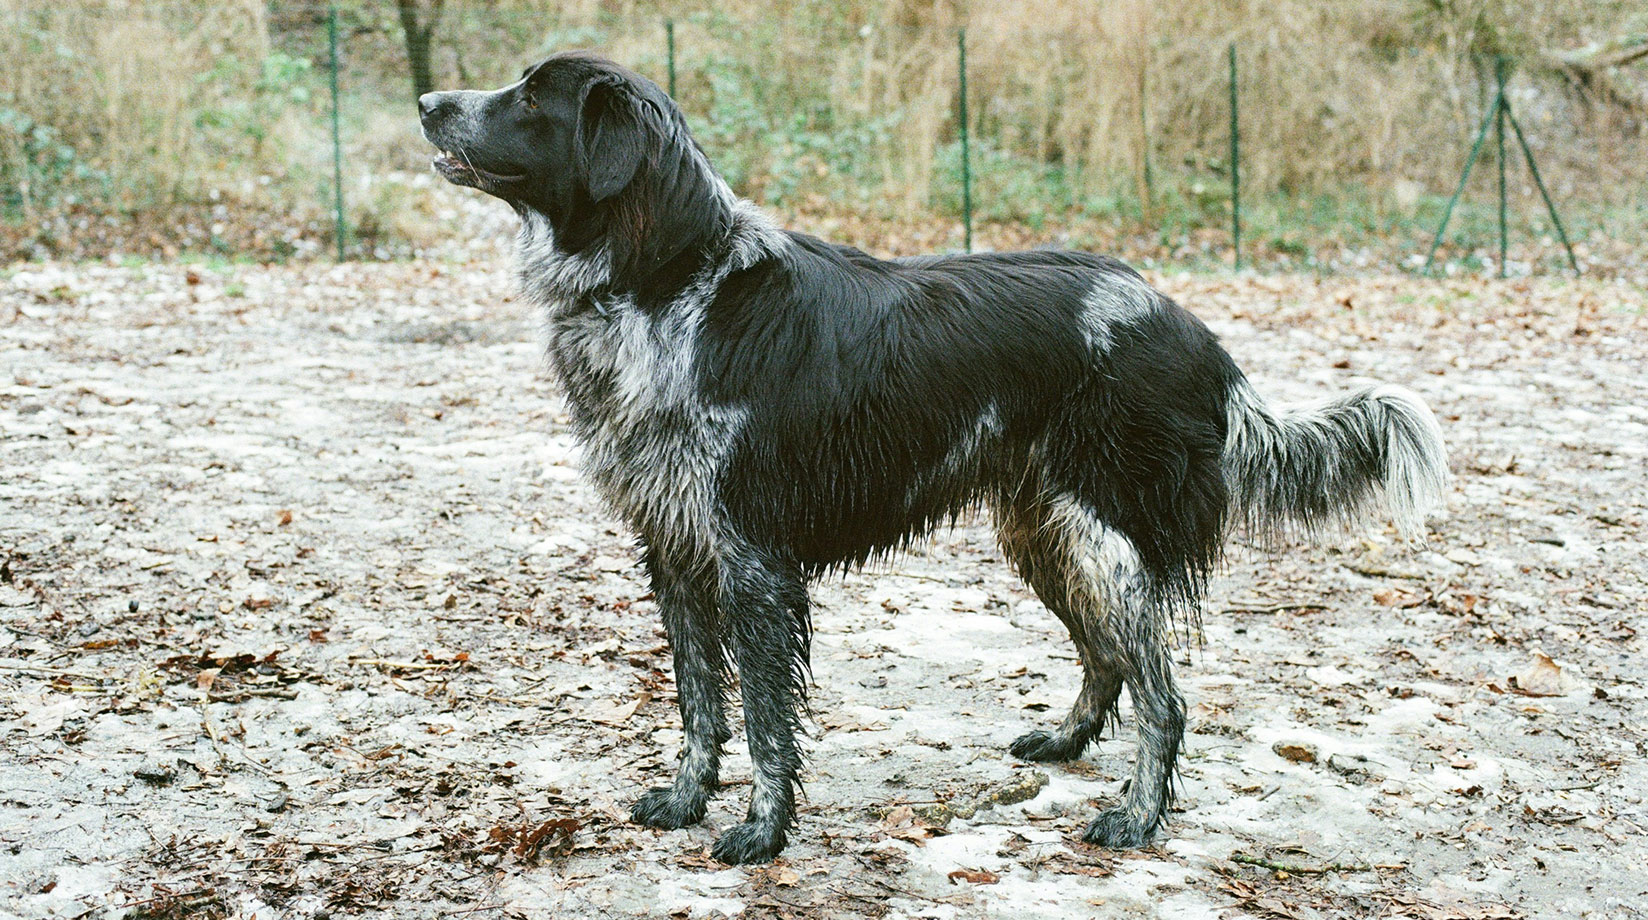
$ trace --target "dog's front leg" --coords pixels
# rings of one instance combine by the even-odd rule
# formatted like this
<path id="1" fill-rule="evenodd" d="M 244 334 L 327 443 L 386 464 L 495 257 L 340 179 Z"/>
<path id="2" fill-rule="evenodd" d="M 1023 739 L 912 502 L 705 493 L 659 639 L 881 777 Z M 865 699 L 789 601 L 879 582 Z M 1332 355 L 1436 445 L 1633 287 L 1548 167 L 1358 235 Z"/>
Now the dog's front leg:
<path id="1" fill-rule="evenodd" d="M 725 713 L 724 680 L 726 669 L 717 600 L 718 580 L 712 565 L 680 562 L 655 546 L 649 546 L 644 560 L 672 648 L 678 704 L 682 718 L 684 741 L 680 767 L 674 785 L 651 789 L 638 800 L 632 811 L 633 821 L 670 830 L 703 820 L 708 794 L 718 786 L 721 748 L 730 735 Z"/>
<path id="2" fill-rule="evenodd" d="M 793 822 L 800 758 L 796 737 L 801 727 L 796 711 L 803 698 L 807 674 L 810 625 L 806 585 L 799 568 L 755 551 L 723 557 L 723 613 L 727 623 L 729 643 L 739 674 L 752 767 L 752 796 L 745 822 L 726 830 L 714 844 L 713 856 L 726 863 L 746 863 L 770 860 L 785 846 L 787 830 Z"/>

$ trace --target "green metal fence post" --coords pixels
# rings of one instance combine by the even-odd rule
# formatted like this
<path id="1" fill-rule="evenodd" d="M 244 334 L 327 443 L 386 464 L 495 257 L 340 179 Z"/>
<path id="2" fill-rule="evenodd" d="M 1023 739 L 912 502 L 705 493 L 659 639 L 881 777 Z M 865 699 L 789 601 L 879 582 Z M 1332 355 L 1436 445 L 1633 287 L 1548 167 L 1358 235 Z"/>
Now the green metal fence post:
<path id="1" fill-rule="evenodd" d="M 330 89 L 332 105 L 332 143 L 333 147 L 336 256 L 339 262 L 345 261 L 345 239 L 346 231 L 342 183 L 339 90 L 339 70 L 337 10 L 335 4 L 329 7 L 328 22 L 328 31 L 330 51 Z"/>
<path id="2" fill-rule="evenodd" d="M 1508 105 L 1505 96 L 1505 85 L 1506 69 L 1504 55 L 1498 55 L 1495 61 L 1495 75 L 1498 101 L 1495 127 L 1498 163 L 1498 218 L 1499 240 L 1499 278 L 1507 278 L 1507 266 L 1508 238 L 1505 127 Z"/>
<path id="3" fill-rule="evenodd" d="M 964 27 L 958 30 L 959 104 L 959 119 L 962 160 L 962 171 L 964 222 L 964 242 L 967 253 L 972 251 L 972 214 L 969 131 L 967 94 L 966 33 Z"/>
<path id="4" fill-rule="evenodd" d="M 1558 236 L 1565 249 L 1570 265 L 1577 275 L 1581 274 L 1573 249 L 1550 195 L 1539 171 L 1529 145 L 1513 112 L 1507 111 L 1507 116 L 1526 160 L 1532 177 L 1547 208 Z"/>
<path id="5" fill-rule="evenodd" d="M 1241 265 L 1241 212 L 1240 197 L 1238 84 L 1237 79 L 1237 55 L 1235 42 L 1231 42 L 1228 47 L 1229 75 L 1230 126 L 1229 133 L 1232 215 L 1233 267 L 1239 269 Z"/>
<path id="6" fill-rule="evenodd" d="M 665 23 L 667 44 L 667 73 L 669 94 L 673 100 L 676 96 L 676 63 L 675 30 L 673 19 L 667 19 Z"/>
<path id="7" fill-rule="evenodd" d="M 1139 111 L 1144 190 L 1143 214 L 1146 221 L 1154 221 L 1155 216 L 1154 201 L 1154 181 L 1150 127 L 1148 112 L 1148 71 L 1146 67 L 1141 67 L 1139 75 Z"/>
<path id="8" fill-rule="evenodd" d="M 1502 96 L 1496 94 L 1494 101 L 1482 122 L 1468 157 L 1456 190 L 1446 206 L 1443 217 L 1426 259 L 1424 273 L 1429 275 L 1434 263 L 1434 257 L 1440 246 L 1447 226 L 1455 207 L 1465 188 L 1473 166 L 1479 155 L 1488 132 L 1503 102 Z"/>

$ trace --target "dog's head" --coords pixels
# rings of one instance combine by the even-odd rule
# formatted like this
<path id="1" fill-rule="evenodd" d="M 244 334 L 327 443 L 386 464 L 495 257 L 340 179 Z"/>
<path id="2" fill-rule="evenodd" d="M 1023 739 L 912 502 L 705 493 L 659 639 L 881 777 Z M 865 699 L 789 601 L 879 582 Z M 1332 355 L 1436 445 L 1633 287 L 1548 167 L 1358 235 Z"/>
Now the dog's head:
<path id="1" fill-rule="evenodd" d="M 583 52 L 556 54 L 528 68 L 518 82 L 491 92 L 467 90 L 424 94 L 418 101 L 424 136 L 442 151 L 432 165 L 449 182 L 477 189 L 549 219 L 558 248 L 571 253 L 602 243 L 613 260 L 613 273 L 649 271 L 724 222 L 726 190 L 692 140 L 677 106 L 655 83 L 612 62 Z"/>

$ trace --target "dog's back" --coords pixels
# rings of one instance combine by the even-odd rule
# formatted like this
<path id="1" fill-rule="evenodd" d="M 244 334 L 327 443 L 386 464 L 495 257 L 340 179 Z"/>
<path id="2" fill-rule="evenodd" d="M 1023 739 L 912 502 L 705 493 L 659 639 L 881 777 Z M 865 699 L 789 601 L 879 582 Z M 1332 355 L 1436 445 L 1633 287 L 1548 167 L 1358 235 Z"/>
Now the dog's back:
<path id="1" fill-rule="evenodd" d="M 1205 327 L 1115 260 L 1081 253 L 1043 251 L 888 263 L 797 235 L 791 248 L 729 277 L 706 307 L 695 354 L 706 401 L 747 408 L 744 433 L 726 468 L 722 499 L 743 533 L 789 549 L 812 569 L 856 562 L 888 550 L 979 503 L 1010 506 L 1050 490 L 1075 495 L 1140 547 L 1156 584 L 1184 592 L 1215 555 L 1227 504 L 1221 460 L 1225 437 L 1225 395 L 1239 375 Z"/>

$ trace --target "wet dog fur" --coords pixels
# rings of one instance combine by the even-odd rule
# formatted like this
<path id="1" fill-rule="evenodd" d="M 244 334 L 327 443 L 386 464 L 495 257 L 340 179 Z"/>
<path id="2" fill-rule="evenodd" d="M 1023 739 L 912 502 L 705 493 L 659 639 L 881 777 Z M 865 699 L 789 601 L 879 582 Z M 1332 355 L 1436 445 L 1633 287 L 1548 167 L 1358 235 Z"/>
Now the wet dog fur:
<path id="1" fill-rule="evenodd" d="M 1079 652 L 1084 684 L 1070 713 L 1055 730 L 1028 732 L 1011 745 L 1015 757 L 1042 761 L 1075 759 L 1095 740 L 1127 687 L 1137 722 L 1137 760 L 1122 802 L 1087 825 L 1086 840 L 1113 847 L 1142 846 L 1163 821 L 1184 729 L 1184 704 L 1174 684 L 1169 653 L 1175 617 L 1193 614 L 1229 531 L 1309 530 L 1383 511 L 1411 529 L 1442 495 L 1446 468 L 1439 428 L 1421 400 L 1399 387 L 1372 387 L 1287 413 L 1269 409 L 1206 327 L 1119 261 L 1082 252 L 1040 251 L 887 260 L 776 227 L 755 207 L 733 195 L 694 142 L 676 105 L 653 82 L 596 56 L 566 52 L 539 62 L 502 90 L 432 93 L 419 100 L 425 136 L 443 151 L 434 168 L 450 181 L 501 197 L 519 213 L 519 281 L 547 314 L 549 346 L 596 489 L 636 533 L 672 648 L 685 739 L 676 781 L 641 795 L 632 816 L 646 825 L 673 829 L 702 820 L 730 731 L 725 706 L 736 675 L 755 777 L 746 820 L 719 835 L 713 854 L 730 863 L 768 860 L 782 849 L 794 820 L 810 637 L 809 580 L 892 553 L 975 508 L 989 509 L 1005 556 L 1068 630 Z"/>

